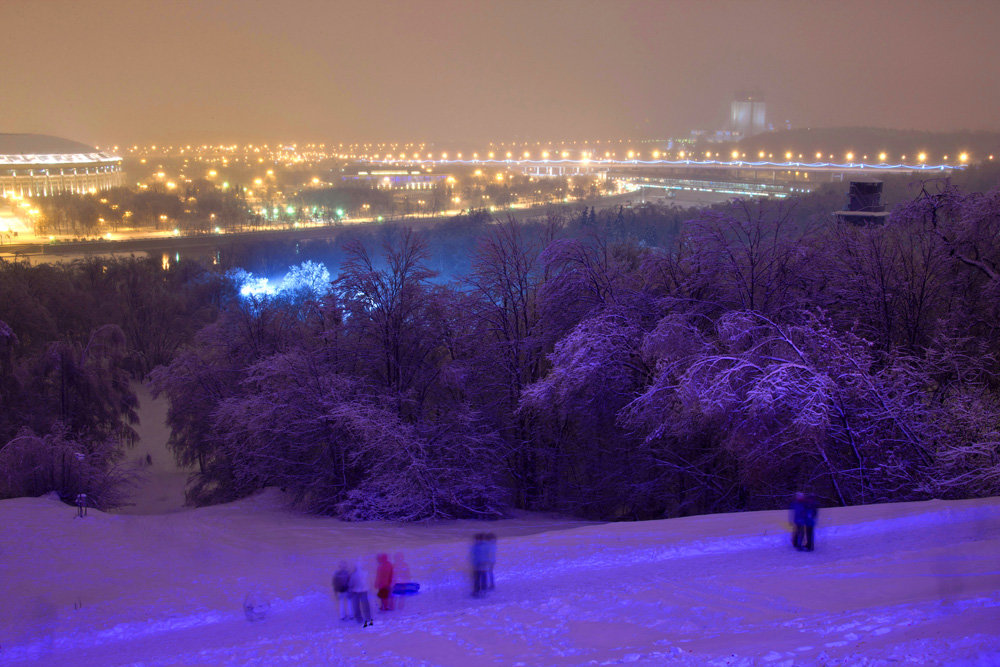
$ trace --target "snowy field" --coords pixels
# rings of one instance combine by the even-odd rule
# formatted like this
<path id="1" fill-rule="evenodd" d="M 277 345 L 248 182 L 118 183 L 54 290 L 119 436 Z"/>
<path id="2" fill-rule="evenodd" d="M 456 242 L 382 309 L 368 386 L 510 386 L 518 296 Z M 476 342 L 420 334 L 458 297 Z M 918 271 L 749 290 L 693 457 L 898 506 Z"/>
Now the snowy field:
<path id="1" fill-rule="evenodd" d="M 115 515 L 92 511 L 85 520 L 51 497 L 0 501 L 0 664 L 89 665 L 339 664 L 530 665 L 674 664 L 759 665 L 1000 664 L 1000 500 L 929 502 L 823 510 L 814 554 L 791 549 L 782 511 L 706 516 L 638 523 L 592 524 L 530 514 L 491 524 L 460 522 L 416 525 L 352 524 L 290 512 L 277 490 L 232 504 L 160 515 Z M 377 551 L 403 552 L 413 576 L 424 588 L 400 610 L 378 614 L 372 629 L 339 620 L 328 582 L 340 558 L 366 558 L 372 572 Z M 486 599 L 471 599 L 466 564 L 471 534 L 488 528 L 499 535 L 497 589 Z M 266 620 L 247 622 L 241 604 L 252 589 L 271 600 Z"/>

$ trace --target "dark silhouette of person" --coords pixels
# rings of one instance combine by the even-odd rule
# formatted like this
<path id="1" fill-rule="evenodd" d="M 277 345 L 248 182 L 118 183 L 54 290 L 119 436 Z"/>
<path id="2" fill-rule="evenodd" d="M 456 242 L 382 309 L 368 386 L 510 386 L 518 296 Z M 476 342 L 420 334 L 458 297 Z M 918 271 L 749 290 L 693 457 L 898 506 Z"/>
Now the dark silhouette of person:
<path id="1" fill-rule="evenodd" d="M 484 595 L 487 587 L 487 579 L 489 556 L 489 549 L 485 533 L 480 533 L 475 535 L 474 541 L 470 551 L 470 557 L 473 574 L 473 597 L 480 597 Z"/>
<path id="2" fill-rule="evenodd" d="M 78 508 L 78 518 L 87 517 L 87 511 L 88 501 L 86 493 L 78 493 L 75 499 L 75 502 Z"/>
<path id="3" fill-rule="evenodd" d="M 800 491 L 795 494 L 790 507 L 791 521 L 794 527 L 792 538 L 793 546 L 800 551 L 814 551 L 814 530 L 818 514 L 818 505 L 814 496 Z"/>

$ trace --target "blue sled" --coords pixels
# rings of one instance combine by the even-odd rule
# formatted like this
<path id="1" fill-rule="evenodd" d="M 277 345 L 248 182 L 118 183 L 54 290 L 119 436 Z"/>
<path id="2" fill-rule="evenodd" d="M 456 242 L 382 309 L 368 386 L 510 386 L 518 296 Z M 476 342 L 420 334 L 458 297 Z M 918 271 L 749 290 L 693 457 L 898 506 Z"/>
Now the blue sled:
<path id="1" fill-rule="evenodd" d="M 413 582 L 401 582 L 393 585 L 392 594 L 398 596 L 414 595 L 419 592 L 420 584 Z"/>

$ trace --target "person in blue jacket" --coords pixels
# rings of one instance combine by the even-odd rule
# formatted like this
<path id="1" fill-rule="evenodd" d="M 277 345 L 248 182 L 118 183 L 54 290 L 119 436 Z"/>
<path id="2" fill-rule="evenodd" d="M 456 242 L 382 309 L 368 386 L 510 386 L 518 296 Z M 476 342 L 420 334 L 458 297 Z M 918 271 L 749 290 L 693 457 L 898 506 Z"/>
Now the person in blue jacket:
<path id="1" fill-rule="evenodd" d="M 801 491 L 795 493 L 790 509 L 790 518 L 794 528 L 792 538 L 793 546 L 800 551 L 814 551 L 814 531 L 818 514 L 818 506 L 814 497 Z"/>
<path id="2" fill-rule="evenodd" d="M 485 533 L 480 533 L 475 536 L 473 544 L 470 550 L 470 557 L 473 574 L 473 597 L 480 597 L 485 594 L 487 587 L 487 578 L 489 563 L 489 548 Z"/>

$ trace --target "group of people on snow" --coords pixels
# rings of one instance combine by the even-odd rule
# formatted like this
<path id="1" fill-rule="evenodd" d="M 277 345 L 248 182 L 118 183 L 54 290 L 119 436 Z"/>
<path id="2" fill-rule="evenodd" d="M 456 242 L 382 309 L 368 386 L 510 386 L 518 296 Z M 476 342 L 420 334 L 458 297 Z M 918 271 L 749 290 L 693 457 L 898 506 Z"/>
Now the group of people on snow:
<path id="1" fill-rule="evenodd" d="M 341 561 L 337 570 L 333 576 L 332 585 L 338 601 L 341 620 L 357 620 L 364 628 L 374 624 L 368 596 L 368 573 L 361 560 L 359 560 L 349 567 L 347 561 Z M 397 596 L 415 592 L 417 585 L 409 582 L 409 569 L 402 555 L 397 553 L 394 558 L 395 562 L 390 562 L 388 555 L 380 552 L 376 557 L 377 562 L 374 581 L 376 596 L 380 602 L 379 611 L 385 612 L 395 609 Z M 403 583 L 394 583 L 398 577 Z"/>
<path id="2" fill-rule="evenodd" d="M 341 621 L 353 619 L 366 627 L 374 624 L 368 597 L 368 573 L 359 559 L 351 568 L 346 561 L 341 561 L 338 569 L 333 576 L 332 584 L 338 600 Z M 390 562 L 387 554 L 379 553 L 376 557 L 374 587 L 380 603 L 379 611 L 388 612 L 403 604 L 401 596 L 414 593 L 420 588 L 417 584 L 409 582 L 409 570 L 401 554 L 395 554 L 395 563 Z M 494 569 L 496 558 L 496 535 L 492 533 L 477 533 L 470 549 L 470 558 L 472 571 L 472 597 L 481 597 L 494 588 Z M 789 511 L 789 521 L 793 525 L 792 544 L 799 551 L 814 551 L 814 530 L 818 515 L 818 503 L 816 497 L 801 491 L 794 494 Z"/>
<path id="3" fill-rule="evenodd" d="M 332 578 L 332 586 L 338 602 L 341 621 L 353 619 L 366 628 L 374 624 L 368 596 L 369 590 L 369 575 L 360 559 L 352 566 L 342 560 Z M 376 557 L 376 567 L 374 579 L 374 587 L 379 603 L 379 611 L 386 612 L 403 607 L 403 598 L 419 591 L 419 584 L 409 581 L 410 573 L 402 554 L 397 553 L 391 563 L 387 554 L 379 553 Z M 473 597 L 481 597 L 494 588 L 494 568 L 496 557 L 496 535 L 492 533 L 480 533 L 475 536 L 470 552 L 470 557 L 473 575 Z"/>

